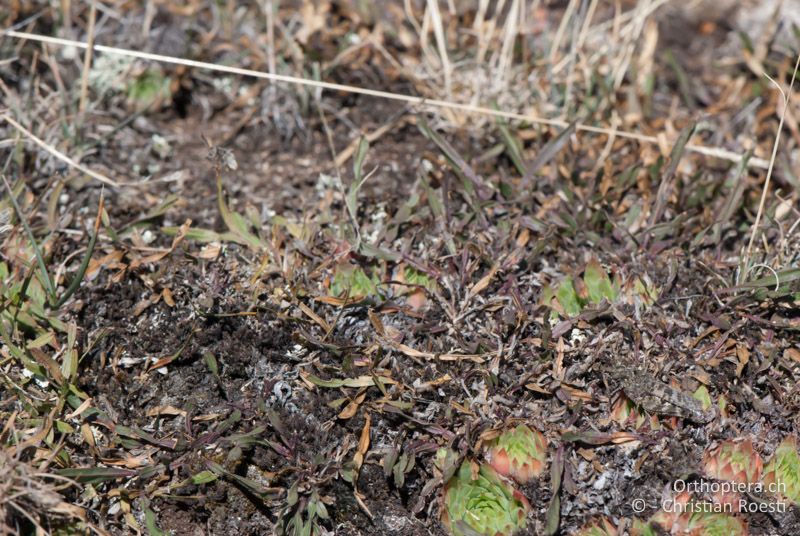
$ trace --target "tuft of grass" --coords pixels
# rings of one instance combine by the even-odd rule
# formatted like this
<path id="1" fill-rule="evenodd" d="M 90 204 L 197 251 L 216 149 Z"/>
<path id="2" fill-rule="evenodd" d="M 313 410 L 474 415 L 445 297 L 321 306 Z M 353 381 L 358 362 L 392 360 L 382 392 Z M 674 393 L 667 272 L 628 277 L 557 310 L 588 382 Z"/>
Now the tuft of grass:
<path id="1" fill-rule="evenodd" d="M 789 86 L 789 90 L 788 95 L 779 84 L 765 73 L 764 74 L 778 90 L 782 97 L 783 108 L 772 149 L 770 160 L 761 194 L 758 210 L 754 221 L 752 227 L 749 241 L 740 265 L 738 282 L 741 283 L 746 280 L 750 273 L 752 268 L 752 257 L 753 247 L 759 227 L 764 211 L 765 205 L 775 161 L 787 110 L 800 64 L 800 53 L 798 55 Z"/>
<path id="2" fill-rule="evenodd" d="M 15 195 L 4 174 L 0 176 L 8 193 L 8 198 L 14 209 L 19 220 L 24 228 L 38 264 L 40 278 L 44 285 L 47 297 L 47 304 L 53 309 L 58 309 L 66 303 L 79 287 L 92 256 L 96 243 L 101 221 L 100 217 L 103 212 L 103 198 L 101 197 L 97 215 L 87 248 L 76 275 L 60 296 L 57 292 L 54 279 L 47 268 L 40 245 L 37 241 L 24 213 L 17 202 Z"/>

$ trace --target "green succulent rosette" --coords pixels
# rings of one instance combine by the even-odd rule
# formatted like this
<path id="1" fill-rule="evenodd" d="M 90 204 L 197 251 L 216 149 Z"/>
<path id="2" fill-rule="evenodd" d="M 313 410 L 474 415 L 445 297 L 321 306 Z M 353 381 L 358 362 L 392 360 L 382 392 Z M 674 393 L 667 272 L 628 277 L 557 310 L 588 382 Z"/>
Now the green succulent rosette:
<path id="1" fill-rule="evenodd" d="M 525 425 L 520 425 L 515 428 L 504 432 L 491 444 L 487 452 L 487 459 L 494 469 L 502 475 L 511 477 L 521 484 L 529 482 L 541 474 L 545 466 L 547 458 L 547 439 L 539 432 L 531 429 Z"/>
<path id="2" fill-rule="evenodd" d="M 787 437 L 778 447 L 768 465 L 764 470 L 763 483 L 767 486 L 767 490 L 800 505 L 800 456 L 797 441 L 794 437 Z"/>
<path id="3" fill-rule="evenodd" d="M 481 465 L 474 480 L 472 473 L 472 464 L 467 461 L 462 464 L 458 472 L 448 483 L 445 489 L 442 513 L 442 522 L 453 536 L 510 536 L 526 526 L 526 520 L 530 507 L 528 500 L 518 491 L 506 482 L 489 465 Z"/>

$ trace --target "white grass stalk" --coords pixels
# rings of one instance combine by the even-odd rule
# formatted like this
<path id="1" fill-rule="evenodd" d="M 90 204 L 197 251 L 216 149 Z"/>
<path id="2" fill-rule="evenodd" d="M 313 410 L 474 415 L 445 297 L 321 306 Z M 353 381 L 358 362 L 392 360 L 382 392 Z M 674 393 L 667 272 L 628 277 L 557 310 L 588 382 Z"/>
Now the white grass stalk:
<path id="1" fill-rule="evenodd" d="M 479 57 L 482 62 L 485 55 L 494 40 L 495 35 L 495 31 L 498 25 L 498 21 L 505 6 L 505 0 L 500 0 L 495 7 L 494 16 L 489 20 L 488 29 L 488 37 L 486 41 L 487 51 L 485 51 L 481 54 L 479 53 Z M 495 50 L 488 62 L 493 69 L 496 69 L 500 59 L 498 57 L 499 51 Z"/>
<path id="2" fill-rule="evenodd" d="M 556 57 L 557 55 L 566 30 L 567 25 L 572 17 L 577 5 L 578 0 L 570 0 L 567 9 L 565 11 L 554 38 L 549 55 L 550 64 L 555 64 Z"/>
<path id="3" fill-rule="evenodd" d="M 584 22 L 579 35 L 578 42 L 578 49 L 581 50 L 582 49 L 588 35 L 591 25 L 593 19 L 599 2 L 599 0 L 591 0 Z"/>
<path id="4" fill-rule="evenodd" d="M 495 77 L 496 83 L 496 89 L 505 89 L 508 81 L 508 76 L 513 64 L 514 43 L 519 33 L 519 29 L 520 11 L 522 7 L 520 0 L 513 0 L 506 19 L 503 34 L 503 41 L 499 59 L 497 76 Z"/>
<path id="5" fill-rule="evenodd" d="M 484 62 L 485 55 L 492 40 L 493 26 L 491 30 L 487 32 L 484 24 L 487 10 L 489 4 L 489 0 L 480 0 L 473 25 L 473 29 L 478 41 L 478 51 L 476 55 L 476 64 L 480 65 Z M 493 20 L 488 23 L 491 24 Z"/>
<path id="6" fill-rule="evenodd" d="M 275 7 L 272 0 L 264 0 L 263 9 L 265 13 L 267 34 L 268 62 L 268 68 L 270 73 L 276 73 L 277 69 L 275 43 L 274 30 L 274 15 Z"/>
<path id="7" fill-rule="evenodd" d="M 443 23 L 437 0 L 428 0 L 427 3 L 433 30 L 436 40 L 442 67 L 444 77 L 445 93 L 448 99 L 452 98 L 452 69 L 447 50 L 447 42 L 444 30 Z"/>
<path id="8" fill-rule="evenodd" d="M 87 38 L 88 45 L 85 50 L 83 70 L 82 72 L 80 93 L 79 106 L 79 114 L 82 115 L 86 107 L 88 96 L 88 83 L 89 73 L 91 69 L 93 51 L 95 20 L 96 22 L 96 0 L 92 0 L 89 15 Z"/>
<path id="9" fill-rule="evenodd" d="M 632 28 L 627 37 L 614 72 L 614 86 L 617 90 L 620 88 L 636 47 L 636 43 L 645 25 L 645 21 L 651 12 L 650 8 L 651 0 L 640 0 L 637 4 L 635 16 L 630 24 Z"/>

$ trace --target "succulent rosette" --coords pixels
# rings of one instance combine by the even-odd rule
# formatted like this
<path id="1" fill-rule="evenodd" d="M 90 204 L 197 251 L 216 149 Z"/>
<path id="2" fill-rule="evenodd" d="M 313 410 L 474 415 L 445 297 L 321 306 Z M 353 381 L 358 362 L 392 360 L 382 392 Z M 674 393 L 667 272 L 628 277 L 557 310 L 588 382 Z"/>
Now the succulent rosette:
<path id="1" fill-rule="evenodd" d="M 597 519 L 591 522 L 579 531 L 576 536 L 618 536 L 618 531 L 608 518 L 602 517 L 604 518 Z"/>
<path id="2" fill-rule="evenodd" d="M 442 522 L 453 536 L 510 536 L 526 526 L 530 504 L 522 494 L 505 481 L 489 465 L 481 465 L 473 476 L 473 463 L 464 462 L 457 473 L 448 483 L 445 489 L 442 513 Z"/>
<path id="3" fill-rule="evenodd" d="M 752 441 L 747 440 L 743 441 L 726 441 L 706 452 L 703 461 L 704 472 L 707 477 L 740 484 L 751 484 L 756 482 L 760 479 L 763 468 L 763 463 L 757 451 L 753 447 Z M 726 511 L 738 512 L 741 498 L 740 494 L 735 491 L 723 490 L 722 489 L 713 494 L 712 500 L 717 504 L 724 506 Z"/>
<path id="4" fill-rule="evenodd" d="M 673 498 L 673 506 L 667 510 L 662 510 L 653 515 L 647 523 L 636 519 L 630 532 L 632 536 L 660 536 L 664 534 L 671 534 L 689 536 L 747 536 L 748 532 L 746 523 L 741 519 L 728 514 L 706 510 L 701 507 L 691 508 L 691 497 L 689 493 L 684 492 Z"/>
<path id="5" fill-rule="evenodd" d="M 547 439 L 539 432 L 531 429 L 524 424 L 504 432 L 491 443 L 486 453 L 486 458 L 494 469 L 502 475 L 511 477 L 521 484 L 525 484 L 540 475 L 544 469 L 547 458 Z"/>
<path id="6" fill-rule="evenodd" d="M 715 479 L 745 484 L 757 482 L 761 475 L 763 468 L 763 463 L 758 453 L 754 450 L 752 441 L 746 440 L 740 442 L 726 441 L 706 453 L 703 462 L 706 475 Z"/>
<path id="7" fill-rule="evenodd" d="M 763 481 L 767 491 L 790 500 L 796 504 L 800 504 L 800 457 L 796 438 L 789 436 L 778 447 L 764 471 Z"/>
<path id="8" fill-rule="evenodd" d="M 747 526 L 743 520 L 737 517 L 727 514 L 715 512 L 701 512 L 691 514 L 688 524 L 688 533 L 692 536 L 746 536 L 748 532 Z"/>

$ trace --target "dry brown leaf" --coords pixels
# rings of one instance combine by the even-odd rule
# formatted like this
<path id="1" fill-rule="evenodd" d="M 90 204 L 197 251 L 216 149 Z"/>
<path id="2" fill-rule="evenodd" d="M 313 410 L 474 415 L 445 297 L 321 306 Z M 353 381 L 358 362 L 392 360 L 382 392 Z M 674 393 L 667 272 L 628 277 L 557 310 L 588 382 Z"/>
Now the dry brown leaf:
<path id="1" fill-rule="evenodd" d="M 81 431 L 81 435 L 86 443 L 92 448 L 96 448 L 96 443 L 92 429 L 90 423 L 83 423 L 80 429 Z"/>
<path id="2" fill-rule="evenodd" d="M 92 398 L 88 398 L 82 403 L 72 412 L 68 414 L 64 417 L 66 421 L 67 420 L 73 419 L 79 416 L 91 406 L 92 402 Z"/>
<path id="3" fill-rule="evenodd" d="M 162 259 L 174 251 L 177 246 L 182 242 L 190 228 L 191 220 L 187 219 L 179 228 L 178 232 L 173 241 L 169 249 L 159 251 L 151 255 L 134 260 L 130 264 L 130 268 L 134 269 L 142 265 L 156 262 Z"/>
<path id="4" fill-rule="evenodd" d="M 552 395 L 552 392 L 534 383 L 526 383 L 525 386 L 528 389 L 535 392 L 542 393 L 540 394 Z"/>
<path id="5" fill-rule="evenodd" d="M 553 377 L 560 380 L 563 380 L 565 373 L 565 371 L 563 367 L 564 357 L 566 346 L 562 337 L 559 337 L 556 346 L 556 358 L 553 363 Z"/>
<path id="6" fill-rule="evenodd" d="M 377 333 L 381 337 L 385 336 L 385 331 L 384 326 L 381 320 L 379 315 L 376 314 L 372 308 L 368 309 L 368 314 L 370 322 Z"/>
<path id="7" fill-rule="evenodd" d="M 28 350 L 38 364 L 46 368 L 55 382 L 59 384 L 63 383 L 64 378 L 60 368 L 57 362 L 39 348 L 29 347 Z"/>
<path id="8" fill-rule="evenodd" d="M 750 358 L 750 353 L 748 349 L 745 345 L 741 344 L 736 344 L 736 354 L 738 361 L 736 368 L 736 376 L 740 377 L 743 370 L 748 363 Z"/>
<path id="9" fill-rule="evenodd" d="M 211 260 L 216 259 L 219 255 L 221 251 L 221 244 L 218 242 L 211 242 L 202 247 L 199 254 L 197 256 L 202 259 L 207 260 Z"/>
<path id="10" fill-rule="evenodd" d="M 355 416 L 360 406 L 363 402 L 366 396 L 366 389 L 361 389 L 354 399 L 352 399 L 342 411 L 338 414 L 338 418 L 343 419 L 349 419 Z"/>
<path id="11" fill-rule="evenodd" d="M 139 316 L 148 308 L 155 303 L 160 300 L 160 295 L 156 294 L 149 297 L 145 298 L 136 304 L 132 312 L 135 317 Z"/>
<path id="12" fill-rule="evenodd" d="M 152 465 L 153 461 L 150 453 L 152 450 L 150 452 L 146 452 L 133 456 L 127 456 L 122 459 L 111 459 L 101 458 L 101 461 L 106 465 L 123 467 L 131 469 L 137 469 L 145 466 Z"/>
<path id="13" fill-rule="evenodd" d="M 175 302 L 171 291 L 169 288 L 164 288 L 162 291 L 161 295 L 164 300 L 164 301 L 169 307 L 173 307 L 175 306 Z"/>
<path id="14" fill-rule="evenodd" d="M 615 444 L 621 444 L 630 442 L 639 441 L 639 437 L 635 434 L 627 432 L 616 432 L 611 434 L 611 441 Z"/>
<path id="15" fill-rule="evenodd" d="M 167 406 L 158 406 L 151 409 L 147 411 L 146 415 L 152 417 L 152 416 L 165 415 L 177 416 L 178 415 L 185 417 L 188 413 L 184 410 L 169 405 Z"/>
<path id="16" fill-rule="evenodd" d="M 488 287 L 491 281 L 501 266 L 501 262 L 498 261 L 489 271 L 489 272 L 470 288 L 469 293 L 469 297 L 471 298 L 475 296 L 484 290 Z"/>
<path id="17" fill-rule="evenodd" d="M 800 362 L 800 351 L 796 348 L 787 348 L 784 352 L 783 357 L 786 359 L 792 360 L 796 362 Z"/>
<path id="18" fill-rule="evenodd" d="M 213 413 L 207 414 L 197 416 L 192 418 L 192 422 L 200 422 L 211 421 L 219 419 L 223 415 L 218 413 Z"/>
<path id="19" fill-rule="evenodd" d="M 711 326 L 705 330 L 699 335 L 694 339 L 689 342 L 688 349 L 692 349 L 696 347 L 701 341 L 711 334 L 719 331 L 719 328 L 715 327 L 716 326 Z"/>
<path id="20" fill-rule="evenodd" d="M 421 289 L 417 289 L 409 293 L 406 297 L 406 304 L 414 311 L 420 311 L 424 308 L 427 303 L 427 296 L 425 292 Z"/>
<path id="21" fill-rule="evenodd" d="M 443 361 L 461 361 L 459 360 L 471 361 L 477 363 L 483 363 L 487 357 L 491 357 L 497 355 L 497 351 L 484 354 L 437 354 L 415 350 L 407 345 L 398 343 L 394 345 L 395 349 L 411 357 L 433 360 L 431 359 L 437 359 Z"/>
<path id="22" fill-rule="evenodd" d="M 530 239 L 530 231 L 527 227 L 523 227 L 517 237 L 516 242 L 517 247 L 522 248 L 526 246 Z"/>
<path id="23" fill-rule="evenodd" d="M 593 400 L 593 396 L 589 393 L 585 391 L 572 387 L 562 382 L 561 385 L 561 389 L 569 394 L 573 398 L 582 400 L 586 402 Z"/>
<path id="24" fill-rule="evenodd" d="M 88 281 L 94 280 L 103 268 L 114 269 L 125 268 L 126 266 L 120 262 L 124 256 L 124 252 L 120 250 L 115 250 L 99 259 L 92 258 L 87 268 L 85 276 Z"/>
<path id="25" fill-rule="evenodd" d="M 318 296 L 313 298 L 314 300 L 330 305 L 340 307 L 350 304 L 354 303 L 355 300 L 349 299 L 340 298 L 332 296 Z"/>
<path id="26" fill-rule="evenodd" d="M 51 431 L 57 407 L 54 407 L 46 417 L 38 431 L 23 441 L 6 448 L 6 452 L 11 456 L 15 456 L 22 452 L 29 447 L 37 445 L 47 437 Z"/>
<path id="27" fill-rule="evenodd" d="M 330 4 L 326 2 L 318 4 L 315 2 L 304 2 L 299 11 L 301 22 L 300 29 L 294 34 L 294 38 L 301 44 L 305 45 L 313 33 L 326 28 L 326 18 L 330 8 Z"/>
<path id="28" fill-rule="evenodd" d="M 299 302 L 298 305 L 301 311 L 305 314 L 322 328 L 325 333 L 330 332 L 331 328 L 329 324 L 312 310 L 302 302 Z"/>
<path id="29" fill-rule="evenodd" d="M 364 459 L 369 448 L 370 438 L 371 415 L 367 413 L 364 426 L 362 430 L 356 452 L 354 456 L 354 462 L 357 471 L 363 463 Z"/>

